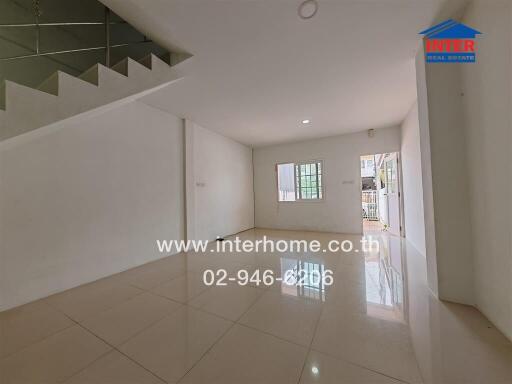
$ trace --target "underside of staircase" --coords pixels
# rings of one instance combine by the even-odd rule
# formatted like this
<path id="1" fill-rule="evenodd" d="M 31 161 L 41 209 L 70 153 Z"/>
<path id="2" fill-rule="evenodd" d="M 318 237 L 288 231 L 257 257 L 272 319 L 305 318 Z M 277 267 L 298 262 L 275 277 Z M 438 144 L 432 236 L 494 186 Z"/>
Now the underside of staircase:
<path id="1" fill-rule="evenodd" d="M 161 57 L 151 54 L 137 61 L 127 57 L 110 68 L 100 64 L 95 65 L 77 77 L 58 71 L 48 78 L 36 90 L 7 80 L 0 92 L 5 92 L 2 98 L 5 102 L 0 107 L 0 141 L 5 140 L 50 124 L 117 101 L 140 94 L 146 94 L 171 83 L 180 78 L 173 66 L 183 59 L 178 60 L 170 54 Z"/>

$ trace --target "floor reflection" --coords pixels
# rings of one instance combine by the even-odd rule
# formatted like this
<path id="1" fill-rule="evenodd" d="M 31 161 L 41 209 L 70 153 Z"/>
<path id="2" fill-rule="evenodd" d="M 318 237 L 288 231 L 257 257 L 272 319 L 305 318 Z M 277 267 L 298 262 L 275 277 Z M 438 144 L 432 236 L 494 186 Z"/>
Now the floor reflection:
<path id="1" fill-rule="evenodd" d="M 388 236 L 378 236 L 379 244 L 379 251 L 368 253 L 365 257 L 365 278 L 367 314 L 372 317 L 393 321 L 397 321 L 404 322 L 404 272 L 399 241 L 396 247 L 394 239 Z"/>
<path id="2" fill-rule="evenodd" d="M 288 258 L 281 258 L 281 276 L 283 280 L 281 283 L 281 294 L 307 298 L 324 302 L 326 295 L 326 288 L 322 276 L 324 276 L 326 270 L 324 265 L 319 263 L 308 262 L 300 260 Z M 296 276 L 296 279 L 285 279 L 286 276 Z"/>
<path id="3" fill-rule="evenodd" d="M 379 241 L 379 251 L 312 253 L 304 252 L 231 254 L 202 252 L 174 255 L 52 296 L 0 314 L 0 383 L 20 383 L 61 382 L 64 376 L 75 375 L 65 383 L 100 383 L 127 382 L 117 373 L 133 375 L 149 374 L 152 384 L 156 376 L 183 383 L 288 383 L 290 378 L 302 384 L 323 383 L 512 384 L 512 343 L 475 308 L 438 300 L 429 290 L 426 272 L 426 258 L 404 239 L 382 233 L 371 235 Z M 286 285 L 279 280 L 269 286 L 241 285 L 233 282 L 225 286 L 206 286 L 203 277 L 206 269 L 227 269 L 234 277 L 240 269 L 251 273 L 270 270 L 275 278 L 303 271 L 302 284 Z M 361 236 L 289 231 L 252 230 L 244 233 L 245 238 L 259 239 L 265 235 L 278 239 L 304 238 L 310 240 L 317 238 L 325 245 L 329 240 L 360 242 Z M 334 271 L 334 284 L 330 287 L 317 277 L 330 270 Z M 101 345 L 103 339 L 117 349 L 107 354 L 110 345 Z M 85 350 L 75 348 L 76 344 L 86 346 Z M 177 380 L 176 373 L 186 375 Z"/>
<path id="4" fill-rule="evenodd" d="M 404 270 L 400 244 L 400 239 L 379 235 L 369 235 L 365 237 L 369 243 L 372 239 L 379 241 L 379 249 L 366 253 L 359 253 L 364 261 L 364 276 L 360 276 L 364 281 L 364 290 L 363 294 L 366 300 L 366 311 L 369 316 L 385 320 L 405 322 Z M 308 298 L 324 302 L 329 287 L 322 278 L 328 269 L 323 263 L 319 262 L 306 261 L 289 257 L 280 257 L 280 274 L 283 279 L 280 283 L 281 294 Z M 298 276 L 295 280 L 286 280 L 286 276 Z"/>

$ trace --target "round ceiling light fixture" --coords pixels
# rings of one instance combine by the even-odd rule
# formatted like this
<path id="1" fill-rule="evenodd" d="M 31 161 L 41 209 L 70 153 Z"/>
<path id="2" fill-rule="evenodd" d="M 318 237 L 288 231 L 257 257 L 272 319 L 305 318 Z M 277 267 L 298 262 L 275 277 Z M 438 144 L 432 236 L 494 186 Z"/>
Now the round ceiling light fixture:
<path id="1" fill-rule="evenodd" d="M 304 119 L 306 120 L 302 120 L 302 124 L 309 124 L 310 122 L 310 120 L 308 119 Z"/>
<path id="2" fill-rule="evenodd" d="M 298 11 L 299 17 L 305 20 L 310 19 L 315 16 L 318 10 L 318 2 L 315 0 L 304 0 L 299 6 Z"/>

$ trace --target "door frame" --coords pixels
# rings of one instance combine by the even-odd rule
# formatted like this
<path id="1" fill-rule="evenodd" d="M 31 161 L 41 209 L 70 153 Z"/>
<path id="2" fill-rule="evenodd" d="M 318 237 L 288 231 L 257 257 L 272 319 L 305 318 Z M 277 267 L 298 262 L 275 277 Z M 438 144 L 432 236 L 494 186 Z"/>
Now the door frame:
<path id="1" fill-rule="evenodd" d="M 366 156 L 374 156 L 380 154 L 387 154 L 396 153 L 397 157 L 397 172 L 398 194 L 399 222 L 399 237 L 405 237 L 405 224 L 404 209 L 403 188 L 402 177 L 403 179 L 402 163 L 402 159 L 401 152 L 395 150 L 393 151 L 385 151 L 370 153 L 364 153 L 360 154 L 358 158 L 359 180 L 358 186 L 359 190 L 359 208 L 361 212 L 360 215 L 360 223 L 361 233 L 364 233 L 364 226 L 363 222 L 364 220 L 362 212 L 362 187 L 361 164 L 361 157 Z"/>
<path id="2" fill-rule="evenodd" d="M 402 160 L 401 151 L 397 151 L 397 168 L 398 166 L 397 173 L 398 180 L 399 202 L 399 209 L 400 231 L 400 236 L 405 238 L 406 235 L 405 230 L 404 201 L 403 186 L 402 180 L 403 178 L 402 165 Z"/>

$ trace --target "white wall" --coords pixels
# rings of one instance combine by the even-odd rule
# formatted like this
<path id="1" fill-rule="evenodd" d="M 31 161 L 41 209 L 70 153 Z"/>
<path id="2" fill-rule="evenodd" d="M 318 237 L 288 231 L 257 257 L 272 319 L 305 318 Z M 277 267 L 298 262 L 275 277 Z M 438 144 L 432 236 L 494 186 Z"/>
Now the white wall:
<path id="1" fill-rule="evenodd" d="M 427 199 L 425 212 L 429 212 L 429 220 L 435 220 L 435 236 L 427 236 L 427 258 L 431 260 L 433 255 L 428 255 L 430 242 L 435 240 L 435 248 L 438 283 L 438 295 L 442 299 L 471 305 L 475 304 L 472 248 L 470 243 L 471 227 L 469 211 L 468 172 L 466 162 L 466 150 L 461 90 L 460 65 L 426 64 L 423 71 L 417 66 L 417 74 L 426 76 L 426 95 L 418 88 L 419 105 L 428 111 L 428 135 L 424 135 L 421 151 L 427 144 L 426 153 L 430 150 L 431 184 L 433 207 Z M 423 179 L 424 188 L 430 189 L 430 185 Z M 424 157 L 421 165 L 426 165 L 429 161 Z M 432 229 L 429 221 L 427 233 Z M 422 119 L 426 118 L 423 112 Z M 425 143 L 428 137 L 429 143 Z"/>
<path id="2" fill-rule="evenodd" d="M 417 97 L 419 128 L 421 165 L 422 171 L 421 177 L 422 181 L 425 228 L 425 234 L 426 262 L 428 286 L 435 296 L 439 296 L 439 289 L 435 227 L 433 192 L 432 164 L 431 157 L 429 117 L 425 61 L 424 53 L 421 48 L 416 57 Z"/>
<path id="3" fill-rule="evenodd" d="M 398 127 L 376 130 L 374 138 L 369 138 L 366 132 L 357 133 L 295 143 L 254 149 L 254 168 L 256 223 L 257 227 L 267 228 L 324 231 L 348 233 L 361 233 L 362 229 L 360 170 L 360 155 L 400 151 L 400 131 Z M 276 163 L 295 162 L 305 160 L 324 160 L 324 173 L 325 199 L 319 202 L 277 202 Z"/>
<path id="4" fill-rule="evenodd" d="M 187 119 L 186 123 L 187 161 L 187 236 L 191 239 L 213 240 L 218 236 L 222 237 L 240 232 L 254 227 L 254 203 L 253 180 L 252 149 L 246 146 L 197 125 Z"/>
<path id="5" fill-rule="evenodd" d="M 184 234 L 183 153 L 183 120 L 140 103 L 134 102 L 85 120 L 74 119 L 58 129 L 42 128 L 0 143 L 0 244 L 1 266 L 0 275 L 1 309 L 5 309 L 127 269 L 161 257 L 156 248 L 155 239 L 182 239 Z"/>
<path id="6" fill-rule="evenodd" d="M 417 67 L 421 154 L 422 158 L 426 232 L 427 263 L 431 262 L 436 271 L 429 270 L 429 284 L 435 280 L 434 271 L 439 275 L 439 296 L 443 299 L 476 305 L 502 332 L 512 339 L 512 226 L 511 222 L 512 168 L 510 161 L 510 149 L 512 145 L 512 4 L 505 0 L 474 0 L 469 4 L 461 21 L 484 33 L 478 39 L 477 63 L 473 64 L 423 65 L 423 51 L 418 54 Z M 431 165 L 432 209 L 430 209 L 428 170 Z M 435 232 L 432 234 L 432 217 L 435 221 Z M 427 159 L 430 150 L 431 161 Z M 432 250 L 432 240 L 436 244 Z"/>
<path id="7" fill-rule="evenodd" d="M 402 181 L 405 231 L 406 237 L 422 255 L 426 256 L 425 233 L 425 222 L 423 198 L 422 167 L 421 162 L 420 136 L 418 112 L 418 104 L 415 102 L 401 126 L 401 143 L 402 165 Z"/>
<path id="8" fill-rule="evenodd" d="M 485 33 L 479 39 L 477 64 L 461 66 L 465 128 L 467 145 L 467 164 L 469 171 L 470 210 L 472 227 L 471 237 L 475 262 L 475 272 L 476 302 L 479 309 L 505 333 L 512 339 L 512 254 L 511 246 L 512 188 L 511 147 L 512 143 L 511 102 L 512 61 L 511 57 L 512 9 L 510 1 L 485 0 L 473 2 L 467 9 L 463 22 Z"/>

